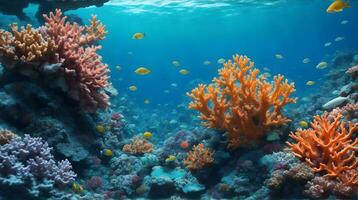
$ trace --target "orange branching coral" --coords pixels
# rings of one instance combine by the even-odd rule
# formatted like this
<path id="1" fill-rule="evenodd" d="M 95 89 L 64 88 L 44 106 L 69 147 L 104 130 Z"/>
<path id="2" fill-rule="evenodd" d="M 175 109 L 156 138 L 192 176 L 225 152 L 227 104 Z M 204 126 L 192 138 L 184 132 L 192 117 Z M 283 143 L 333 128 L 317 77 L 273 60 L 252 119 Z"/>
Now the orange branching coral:
<path id="1" fill-rule="evenodd" d="M 184 165 L 190 170 L 196 170 L 201 169 L 205 166 L 209 164 L 213 163 L 214 159 L 214 154 L 211 150 L 207 148 L 201 143 L 197 145 L 195 145 L 193 146 L 193 150 L 192 150 L 187 153 L 187 157 L 184 160 Z"/>
<path id="2" fill-rule="evenodd" d="M 259 141 L 270 128 L 287 123 L 289 119 L 282 115 L 281 111 L 284 106 L 290 103 L 294 103 L 295 99 L 290 97 L 291 93 L 295 91 L 293 83 L 288 83 L 282 75 L 275 76 L 272 84 L 265 80 L 258 78 L 259 70 L 254 68 L 254 64 L 248 57 L 235 55 L 233 59 L 224 64 L 224 67 L 218 71 L 219 77 L 213 79 L 213 83 L 208 85 L 199 84 L 198 88 L 193 89 L 189 95 L 193 101 L 189 104 L 189 108 L 197 110 L 201 113 L 200 118 L 204 121 L 204 125 L 208 127 L 215 128 L 228 133 L 228 147 L 234 149 L 242 145 L 248 145 Z"/>
<path id="3" fill-rule="evenodd" d="M 91 37 L 87 39 L 89 40 L 103 40 L 108 32 L 105 30 L 105 26 L 98 20 L 96 15 L 92 15 L 90 22 L 90 26 L 85 25 L 85 29 L 88 34 L 89 37 Z"/>
<path id="4" fill-rule="evenodd" d="M 315 116 L 310 129 L 298 129 L 295 134 L 291 133 L 290 137 L 294 139 L 297 143 L 287 143 L 291 148 L 293 154 L 299 158 L 304 159 L 311 167 L 316 172 L 321 172 L 325 173 L 325 177 L 336 178 L 347 185 L 358 184 L 358 160 L 356 155 L 356 151 L 358 148 L 358 138 L 352 139 L 353 133 L 358 130 L 358 124 L 349 123 L 348 126 L 343 122 L 340 121 L 341 115 L 339 114 L 335 117 L 333 121 L 329 120 L 327 113 L 321 117 L 322 116 Z"/>
<path id="5" fill-rule="evenodd" d="M 140 154 L 149 153 L 153 151 L 153 144 L 149 143 L 146 139 L 136 137 L 132 139 L 130 144 L 125 144 L 122 150 L 126 153 L 131 154 Z"/>

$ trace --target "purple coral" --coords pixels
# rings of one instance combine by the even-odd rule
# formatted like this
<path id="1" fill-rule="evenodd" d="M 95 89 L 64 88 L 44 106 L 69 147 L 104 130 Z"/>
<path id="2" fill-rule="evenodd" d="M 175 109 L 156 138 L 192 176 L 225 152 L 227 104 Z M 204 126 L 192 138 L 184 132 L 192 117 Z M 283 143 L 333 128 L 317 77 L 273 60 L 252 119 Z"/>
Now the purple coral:
<path id="1" fill-rule="evenodd" d="M 17 183 L 24 183 L 35 180 L 35 182 L 50 180 L 52 180 L 56 186 L 64 186 L 75 180 L 76 174 L 72 171 L 72 167 L 69 161 L 65 160 L 58 162 L 55 161 L 54 157 L 51 153 L 52 148 L 45 142 L 41 138 L 33 137 L 26 135 L 23 138 L 19 137 L 13 139 L 7 144 L 0 146 L 0 176 L 4 178 L 0 178 L 0 184 L 5 185 L 11 185 L 11 180 L 16 179 Z"/>

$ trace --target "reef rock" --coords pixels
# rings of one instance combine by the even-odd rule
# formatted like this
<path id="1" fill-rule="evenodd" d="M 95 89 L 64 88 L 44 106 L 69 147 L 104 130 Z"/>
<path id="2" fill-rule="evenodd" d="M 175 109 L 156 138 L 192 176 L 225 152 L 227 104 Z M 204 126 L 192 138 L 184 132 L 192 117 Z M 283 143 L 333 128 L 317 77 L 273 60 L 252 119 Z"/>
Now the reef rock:
<path id="1" fill-rule="evenodd" d="M 195 177 L 191 175 L 191 173 L 179 168 L 172 169 L 166 168 L 159 166 L 154 166 L 151 175 L 145 177 L 144 181 L 146 186 L 147 185 L 149 189 L 150 187 L 149 196 L 153 198 L 167 198 L 172 194 L 176 192 L 180 192 L 190 196 L 194 196 L 198 194 L 206 188 L 199 183 Z"/>
<path id="2" fill-rule="evenodd" d="M 29 6 L 29 4 L 35 4 L 39 5 L 36 16 L 41 22 L 42 18 L 42 14 L 48 13 L 58 8 L 64 11 L 70 10 L 74 10 L 82 7 L 86 7 L 94 5 L 98 7 L 103 6 L 103 4 L 110 0 L 72 0 L 60 1 L 38 0 L 20 0 L 12 1 L 4 0 L 0 0 L 0 12 L 7 15 L 13 15 L 17 16 L 21 20 L 29 20 L 29 17 L 25 14 L 23 10 Z"/>

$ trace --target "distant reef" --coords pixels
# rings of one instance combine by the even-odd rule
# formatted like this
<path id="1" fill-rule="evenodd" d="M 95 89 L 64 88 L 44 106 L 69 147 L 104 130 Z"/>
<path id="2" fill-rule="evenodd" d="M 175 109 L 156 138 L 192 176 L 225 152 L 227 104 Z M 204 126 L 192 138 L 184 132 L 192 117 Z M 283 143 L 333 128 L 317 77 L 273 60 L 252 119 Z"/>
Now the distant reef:
<path id="1" fill-rule="evenodd" d="M 23 9 L 28 7 L 30 3 L 31 4 L 35 4 L 39 5 L 36 15 L 36 17 L 39 21 L 43 21 L 42 15 L 53 11 L 57 8 L 59 8 L 63 11 L 72 10 L 84 7 L 93 6 L 98 6 L 96 7 L 104 6 L 102 5 L 110 0 L 61 0 L 63 1 L 55 0 L 51 1 L 47 0 L 17 0 L 13 1 L 5 0 L 0 0 L 0 12 L 7 15 L 15 15 L 21 20 L 27 20 L 30 18 L 24 13 Z"/>

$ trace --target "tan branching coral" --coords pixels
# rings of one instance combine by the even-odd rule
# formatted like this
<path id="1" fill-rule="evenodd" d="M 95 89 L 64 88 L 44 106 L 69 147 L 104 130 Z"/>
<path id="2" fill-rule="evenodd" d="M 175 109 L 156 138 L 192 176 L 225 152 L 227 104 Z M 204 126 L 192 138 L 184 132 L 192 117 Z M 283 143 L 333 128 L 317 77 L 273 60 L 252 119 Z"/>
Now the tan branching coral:
<path id="1" fill-rule="evenodd" d="M 2 52 L 3 56 L 16 61 L 27 62 L 34 62 L 47 59 L 55 55 L 55 51 L 57 50 L 57 46 L 54 41 L 48 38 L 44 38 L 39 29 L 33 29 L 29 23 L 26 27 L 21 27 L 20 31 L 16 23 L 15 23 L 10 25 L 11 32 L 0 30 L 0 52 Z"/>
<path id="2" fill-rule="evenodd" d="M 126 153 L 131 154 L 135 154 L 135 155 L 147 153 L 151 153 L 153 150 L 153 144 L 150 143 L 145 139 L 137 137 L 136 137 L 132 139 L 130 144 L 128 144 L 124 145 L 122 150 Z"/>
<path id="3" fill-rule="evenodd" d="M 17 57 L 23 62 L 32 62 L 37 61 L 41 59 L 43 60 L 50 57 L 54 55 L 57 49 L 57 46 L 54 41 L 48 38 L 46 39 L 44 38 L 38 29 L 32 29 L 32 27 L 29 23 L 26 27 L 21 27 L 21 30 L 18 30 L 18 25 L 15 23 L 11 25 L 11 30 L 14 37 L 13 43 Z"/>
<path id="4" fill-rule="evenodd" d="M 305 160 L 315 172 L 321 172 L 325 174 L 325 177 L 335 178 L 347 185 L 354 185 L 358 184 L 358 175 L 357 171 L 358 165 L 358 160 L 355 152 L 358 150 L 358 138 L 353 139 L 352 136 L 354 132 L 358 130 L 358 124 L 349 123 L 347 129 L 345 123 L 340 121 L 341 115 L 339 114 L 335 117 L 333 121 L 329 120 L 326 114 L 322 116 L 315 116 L 310 129 L 298 129 L 296 133 L 291 133 L 290 137 L 294 139 L 297 143 L 293 143 L 287 142 L 295 156 Z"/>
<path id="5" fill-rule="evenodd" d="M 197 145 L 194 145 L 192 150 L 187 153 L 187 157 L 183 161 L 185 166 L 190 170 L 197 170 L 201 169 L 209 164 L 213 163 L 214 159 L 214 152 L 211 150 L 207 148 L 201 143 Z"/>
<path id="6" fill-rule="evenodd" d="M 9 130 L 4 129 L 0 129 L 0 145 L 3 145 L 9 143 L 9 141 L 16 137 L 17 137 L 17 135 L 11 131 Z"/>
<path id="7" fill-rule="evenodd" d="M 227 132 L 229 142 L 228 147 L 234 149 L 243 145 L 248 145 L 258 142 L 265 134 L 269 129 L 286 123 L 291 120 L 282 115 L 282 108 L 289 103 L 293 103 L 297 100 L 289 96 L 295 91 L 293 83 L 289 83 L 282 75 L 275 76 L 273 83 L 268 82 L 265 80 L 258 78 L 259 70 L 254 68 L 254 63 L 250 59 L 245 56 L 234 55 L 233 59 L 224 64 L 224 67 L 218 71 L 219 77 L 213 79 L 212 84 L 206 85 L 199 84 L 198 88 L 193 89 L 188 95 L 192 100 L 188 108 L 197 110 L 201 113 L 200 117 L 204 122 L 205 126 Z"/>

